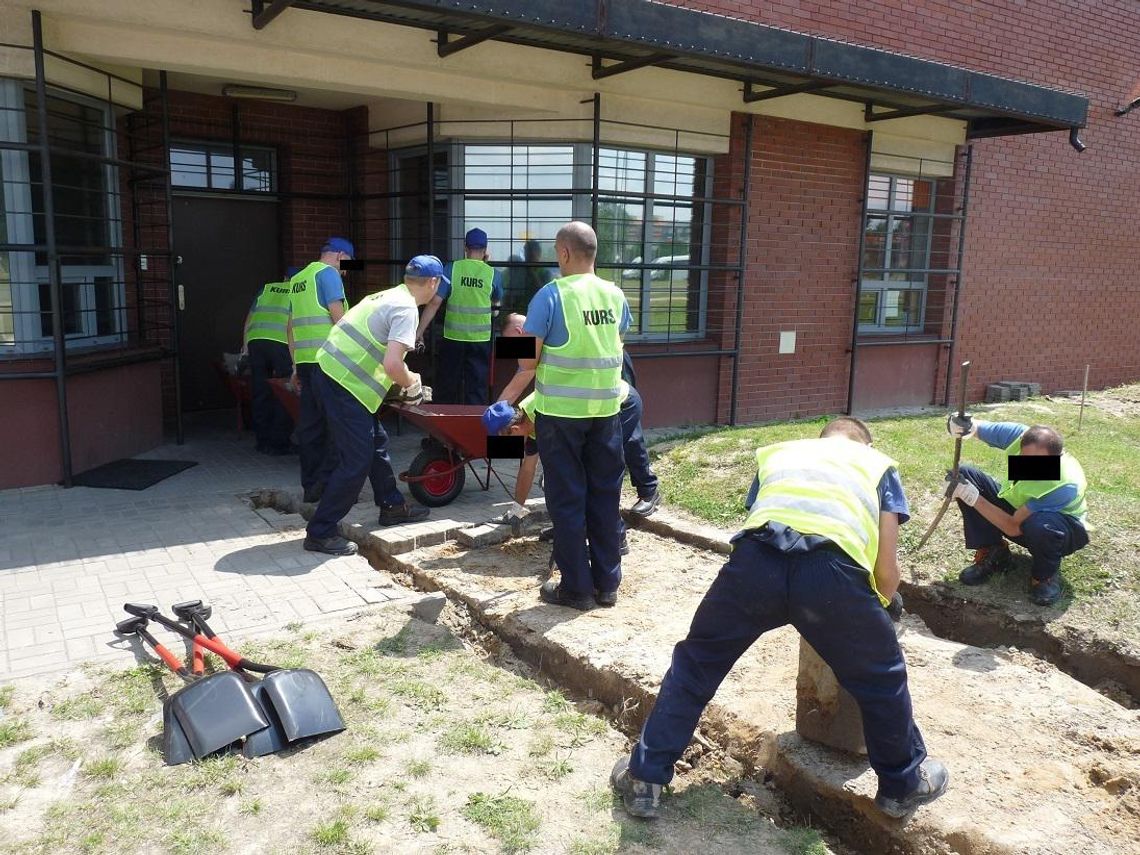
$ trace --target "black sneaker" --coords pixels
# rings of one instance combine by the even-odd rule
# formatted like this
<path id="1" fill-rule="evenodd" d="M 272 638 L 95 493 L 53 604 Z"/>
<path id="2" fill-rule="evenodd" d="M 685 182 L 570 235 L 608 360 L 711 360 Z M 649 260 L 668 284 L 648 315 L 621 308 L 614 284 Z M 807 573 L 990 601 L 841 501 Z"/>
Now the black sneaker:
<path id="1" fill-rule="evenodd" d="M 550 580 L 542 585 L 539 592 L 540 599 L 547 603 L 571 608 L 581 611 L 591 610 L 596 605 L 593 595 L 575 595 L 563 592 L 560 584 Z"/>
<path id="2" fill-rule="evenodd" d="M 932 802 L 943 794 L 947 789 L 949 777 L 948 770 L 940 761 L 928 757 L 920 766 L 918 770 L 919 782 L 915 789 L 900 799 L 888 798 L 878 794 L 875 798 L 875 805 L 884 813 L 893 818 L 902 818 L 920 806 Z"/>
<path id="3" fill-rule="evenodd" d="M 612 607 L 616 605 L 617 599 L 617 590 L 608 592 L 596 591 L 594 595 L 595 602 L 600 606 L 605 607 Z"/>
<path id="4" fill-rule="evenodd" d="M 318 552 L 330 555 L 341 556 L 348 556 L 356 554 L 358 549 L 356 544 L 340 536 L 334 536 L 327 538 L 314 538 L 306 535 L 303 546 L 306 551 Z"/>
<path id="5" fill-rule="evenodd" d="M 643 517 L 647 517 L 656 511 L 660 502 L 660 496 L 659 491 L 655 491 L 651 496 L 644 498 L 639 498 L 638 502 L 630 508 L 630 513 Z"/>
<path id="6" fill-rule="evenodd" d="M 553 541 L 554 531 L 553 525 L 545 528 L 540 531 L 538 539 L 541 542 L 548 542 Z"/>
<path id="7" fill-rule="evenodd" d="M 426 507 L 405 503 L 405 504 L 381 507 L 377 523 L 381 526 L 391 526 L 420 521 L 427 518 L 431 511 Z"/>
<path id="8" fill-rule="evenodd" d="M 1035 578 L 1030 578 L 1030 593 L 1034 604 L 1041 606 L 1052 606 L 1060 598 L 1062 591 L 1059 574 L 1055 574 L 1047 579 L 1039 580 Z"/>
<path id="9" fill-rule="evenodd" d="M 303 502 L 314 504 L 318 503 L 323 495 L 324 487 L 323 483 L 315 486 L 305 489 L 303 495 Z"/>
<path id="10" fill-rule="evenodd" d="M 620 540 L 619 551 L 620 555 L 629 555 L 630 549 L 628 542 L 627 535 L 624 531 Z"/>
<path id="11" fill-rule="evenodd" d="M 1009 569 L 1012 563 L 1012 556 L 1007 546 L 1003 542 L 996 546 L 979 548 L 975 552 L 973 563 L 968 566 L 960 573 L 959 580 L 962 584 L 970 586 L 979 585 L 983 583 L 996 573 L 1005 572 Z"/>
<path id="12" fill-rule="evenodd" d="M 629 763 L 628 758 L 622 758 L 615 765 L 611 773 L 610 782 L 612 787 L 621 797 L 626 811 L 632 816 L 649 819 L 657 818 L 662 785 L 645 782 L 633 777 L 628 768 Z"/>

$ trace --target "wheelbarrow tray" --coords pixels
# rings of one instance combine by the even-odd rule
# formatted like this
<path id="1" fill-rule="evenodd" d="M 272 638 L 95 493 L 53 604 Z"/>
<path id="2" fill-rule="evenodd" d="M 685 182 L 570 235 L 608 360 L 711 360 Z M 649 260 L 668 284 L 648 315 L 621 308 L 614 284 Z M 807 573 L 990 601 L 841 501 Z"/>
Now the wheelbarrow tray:
<path id="1" fill-rule="evenodd" d="M 486 408 L 480 405 L 442 404 L 426 403 L 414 405 L 397 403 L 388 405 L 409 422 L 454 451 L 464 459 L 485 459 L 487 455 L 487 435 L 482 420 Z"/>
<path id="2" fill-rule="evenodd" d="M 295 424 L 299 423 L 300 411 L 300 396 L 292 390 L 287 379 L 281 378 L 270 378 L 268 382 L 273 394 L 284 408 Z"/>

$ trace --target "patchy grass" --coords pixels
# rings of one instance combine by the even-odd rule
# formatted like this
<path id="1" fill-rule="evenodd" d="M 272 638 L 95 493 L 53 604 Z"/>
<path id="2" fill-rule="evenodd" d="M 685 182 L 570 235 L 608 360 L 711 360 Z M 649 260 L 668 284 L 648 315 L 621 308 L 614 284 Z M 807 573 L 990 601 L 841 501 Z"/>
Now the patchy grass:
<path id="1" fill-rule="evenodd" d="M 469 754 L 483 754 L 492 755 L 500 753 L 502 747 L 488 730 L 481 724 L 477 722 L 463 722 L 455 725 L 443 734 L 440 740 L 440 745 L 446 750 L 454 753 Z"/>
<path id="2" fill-rule="evenodd" d="M 803 826 L 784 830 L 782 844 L 790 855 L 828 855 L 830 850 L 818 831 Z"/>
<path id="3" fill-rule="evenodd" d="M 429 796 L 420 796 L 412 799 L 409 808 L 409 822 L 413 829 L 422 833 L 434 833 L 441 826 L 441 820 L 438 815 L 434 799 Z"/>
<path id="4" fill-rule="evenodd" d="M 337 819 L 330 822 L 319 824 L 313 829 L 310 836 L 314 843 L 323 848 L 332 848 L 339 847 L 347 843 L 349 839 L 349 824 L 343 819 Z"/>
<path id="5" fill-rule="evenodd" d="M 122 762 L 119 758 L 113 757 L 106 757 L 89 762 L 82 767 L 82 773 L 88 778 L 99 780 L 110 780 L 116 777 L 122 768 Z"/>
<path id="6" fill-rule="evenodd" d="M 87 692 L 72 698 L 64 699 L 52 705 L 51 714 L 53 718 L 64 721 L 90 719 L 98 716 L 105 710 L 105 702 L 97 692 Z"/>
<path id="7" fill-rule="evenodd" d="M 409 776 L 418 779 L 426 778 L 431 772 L 433 767 L 431 761 L 424 759 L 410 761 L 405 768 Z"/>
<path id="8" fill-rule="evenodd" d="M 505 794 L 493 796 L 478 792 L 470 795 L 462 812 L 464 817 L 480 826 L 492 836 L 499 840 L 505 853 L 529 851 L 536 844 L 537 832 L 541 825 L 541 819 L 532 802 Z"/>
<path id="9" fill-rule="evenodd" d="M 1064 606 L 1100 598 L 1100 622 L 1135 634 L 1140 622 L 1140 460 L 1140 408 L 1126 402 L 1140 400 L 1140 385 L 1090 395 L 1081 430 L 1076 431 L 1079 401 L 1063 399 L 975 406 L 974 415 L 985 420 L 1049 424 L 1063 433 L 1067 449 L 1080 460 L 1089 482 L 1090 520 L 1094 527 L 1089 546 L 1064 560 L 1063 571 L 1070 592 Z M 741 524 L 746 516 L 743 502 L 754 475 L 754 453 L 758 447 L 779 441 L 817 436 L 826 419 L 749 427 L 717 429 L 674 443 L 653 462 L 665 500 L 707 521 L 731 529 Z M 876 447 L 896 459 L 911 506 L 912 522 L 901 529 L 900 546 L 906 569 L 918 579 L 954 581 L 969 557 L 962 545 L 960 517 L 953 509 L 920 555 L 913 552 L 924 529 L 941 503 L 941 481 L 952 460 L 953 444 L 945 432 L 945 415 L 919 415 L 871 420 Z M 1005 455 L 973 439 L 964 443 L 962 460 L 1001 478 Z M 1007 595 L 1024 595 L 1025 573 L 1012 573 L 987 587 Z"/>
<path id="10" fill-rule="evenodd" d="M 7 710 L 11 705 L 15 690 L 14 685 L 6 685 L 0 686 L 0 710 Z"/>
<path id="11" fill-rule="evenodd" d="M 0 721 L 0 750 L 33 738 L 33 731 L 28 721 L 22 718 L 9 721 Z"/>
<path id="12" fill-rule="evenodd" d="M 372 746 L 362 746 L 348 750 L 344 756 L 345 762 L 354 765 L 362 765 L 370 763 L 380 758 L 381 752 L 376 748 Z"/>

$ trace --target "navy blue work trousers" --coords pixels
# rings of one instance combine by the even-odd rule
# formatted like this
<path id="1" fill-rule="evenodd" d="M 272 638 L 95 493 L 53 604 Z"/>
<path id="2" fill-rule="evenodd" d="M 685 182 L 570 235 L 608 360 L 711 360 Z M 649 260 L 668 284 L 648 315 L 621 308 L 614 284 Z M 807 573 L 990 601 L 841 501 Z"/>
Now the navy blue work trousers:
<path id="1" fill-rule="evenodd" d="M 632 485 L 636 490 L 639 499 L 647 499 L 653 496 L 658 488 L 658 480 L 651 468 L 641 424 L 643 409 L 643 402 L 637 390 L 631 386 L 627 399 L 623 402 L 619 415 L 622 437 L 624 462 Z"/>
<path id="2" fill-rule="evenodd" d="M 880 791 L 885 797 L 900 798 L 918 786 L 917 770 L 926 756 L 925 745 L 913 718 L 904 659 L 890 618 L 869 585 L 866 571 L 836 549 L 818 548 L 807 552 L 785 553 L 748 534 L 735 543 L 735 548 L 696 610 L 688 636 L 675 646 L 670 669 L 666 673 L 655 705 L 631 754 L 630 771 L 638 779 L 664 785 L 672 779 L 674 765 L 689 743 L 702 712 L 736 661 L 763 633 L 791 623 L 833 670 L 839 683 L 854 697 L 861 711 L 870 765 L 878 775 Z"/>
<path id="3" fill-rule="evenodd" d="M 1042 580 L 1050 578 L 1059 571 L 1062 558 L 1086 546 L 1089 540 L 1086 528 L 1073 517 L 1058 512 L 1033 512 L 1021 525 L 1022 535 L 1007 538 L 1026 548 L 1032 556 L 1031 576 L 1035 579 Z M 1004 536 L 1000 529 L 982 516 L 978 510 L 958 501 L 962 516 L 966 548 L 976 549 L 998 545 Z M 1016 509 L 997 495 L 1001 485 L 986 473 L 974 467 L 960 466 L 959 473 L 978 489 L 980 497 L 1013 515 Z"/>
<path id="4" fill-rule="evenodd" d="M 491 352 L 491 342 L 462 342 L 443 338 L 440 347 L 433 390 L 433 400 L 440 403 L 479 405 L 487 406 L 489 391 L 489 372 Z"/>
<path id="5" fill-rule="evenodd" d="M 597 418 L 563 418 L 538 413 L 536 417 L 536 435 L 543 468 L 546 505 L 554 529 L 553 558 L 560 572 L 562 590 L 569 595 L 592 596 L 595 590 L 605 593 L 616 591 L 621 581 L 620 542 L 622 527 L 619 510 L 621 486 L 624 475 L 621 434 L 617 415 Z"/>
<path id="6" fill-rule="evenodd" d="M 258 450 L 288 451 L 290 444 L 290 436 L 293 430 L 293 421 L 273 392 L 268 382 L 270 378 L 289 378 L 293 369 L 288 344 L 255 338 L 248 343 L 248 354 L 251 377 L 251 417 Z"/>
<path id="7" fill-rule="evenodd" d="M 326 416 L 320 399 L 314 386 L 316 377 L 322 373 L 316 363 L 297 363 L 296 369 L 301 386 L 299 419 L 296 428 L 301 474 L 301 486 L 306 492 L 325 484 L 336 463 L 336 452 L 328 432 Z"/>
<path id="8" fill-rule="evenodd" d="M 313 382 L 328 420 L 328 428 L 337 453 L 337 464 L 329 476 L 317 509 L 307 527 L 308 535 L 315 538 L 327 538 L 337 534 L 337 525 L 349 512 L 357 500 L 366 479 L 370 480 L 377 506 L 401 505 L 404 500 L 397 486 L 397 481 L 388 452 L 388 436 L 377 418 L 340 384 L 318 370 L 313 373 Z"/>

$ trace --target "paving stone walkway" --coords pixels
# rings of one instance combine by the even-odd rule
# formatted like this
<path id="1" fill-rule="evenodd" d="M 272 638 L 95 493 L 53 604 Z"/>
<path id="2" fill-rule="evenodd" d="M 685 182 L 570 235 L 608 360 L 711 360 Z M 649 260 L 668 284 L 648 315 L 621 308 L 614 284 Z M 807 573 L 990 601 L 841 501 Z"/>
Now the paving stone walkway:
<path id="1" fill-rule="evenodd" d="M 347 617 L 354 609 L 413 596 L 359 557 L 335 558 L 302 551 L 303 518 L 254 507 L 248 496 L 265 488 L 299 490 L 297 457 L 272 458 L 255 453 L 251 434 L 209 427 L 189 430 L 185 445 L 166 445 L 142 457 L 195 460 L 198 465 L 142 491 L 44 486 L 0 492 L 0 680 L 70 668 L 84 660 L 134 661 L 131 645 L 113 636 L 114 623 L 126 617 L 121 605 L 128 600 L 168 605 L 181 600 L 200 598 L 214 606 L 216 629 L 238 639 L 281 629 L 285 624 Z M 497 482 L 485 493 L 468 473 L 466 489 L 452 505 L 432 511 L 432 520 L 483 521 L 503 511 L 510 498 Z M 398 472 L 419 452 L 421 435 L 405 428 L 402 436 L 393 436 L 392 455 Z M 376 511 L 367 485 L 350 519 L 375 523 Z M 498 462 L 503 480 L 512 490 L 517 464 Z"/>

